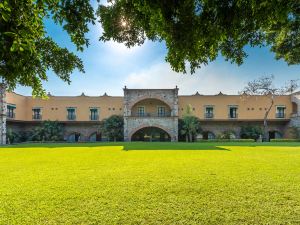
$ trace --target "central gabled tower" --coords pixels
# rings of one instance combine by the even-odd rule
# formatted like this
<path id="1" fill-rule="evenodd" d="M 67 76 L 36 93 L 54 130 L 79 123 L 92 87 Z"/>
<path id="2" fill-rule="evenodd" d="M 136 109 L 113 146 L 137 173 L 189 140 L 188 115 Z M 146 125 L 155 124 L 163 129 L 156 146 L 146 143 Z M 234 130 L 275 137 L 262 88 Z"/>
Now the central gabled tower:
<path id="1" fill-rule="evenodd" d="M 178 141 L 178 88 L 170 89 L 127 89 L 125 86 L 124 91 L 124 141 L 131 141 L 134 134 L 140 130 L 146 128 L 158 128 L 165 131 L 171 141 Z"/>

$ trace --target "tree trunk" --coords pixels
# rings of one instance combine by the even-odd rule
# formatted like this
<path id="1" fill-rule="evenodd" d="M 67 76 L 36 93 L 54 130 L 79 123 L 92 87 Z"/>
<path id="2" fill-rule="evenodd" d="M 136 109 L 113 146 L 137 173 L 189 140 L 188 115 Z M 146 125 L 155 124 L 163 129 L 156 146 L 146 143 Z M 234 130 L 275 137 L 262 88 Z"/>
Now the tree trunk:
<path id="1" fill-rule="evenodd" d="M 186 142 L 188 142 L 188 134 L 185 135 L 186 139 Z"/>
<path id="2" fill-rule="evenodd" d="M 192 134 L 193 133 L 189 132 L 189 136 L 190 142 L 193 142 Z"/>
<path id="3" fill-rule="evenodd" d="M 116 137 L 114 137 L 114 142 L 116 142 Z"/>
<path id="4" fill-rule="evenodd" d="M 270 112 L 272 107 L 274 103 L 274 100 L 272 95 L 271 100 L 271 104 L 267 111 L 266 112 L 264 118 L 264 139 L 265 141 L 269 141 L 269 137 L 268 128 L 267 120 L 269 113 Z"/>

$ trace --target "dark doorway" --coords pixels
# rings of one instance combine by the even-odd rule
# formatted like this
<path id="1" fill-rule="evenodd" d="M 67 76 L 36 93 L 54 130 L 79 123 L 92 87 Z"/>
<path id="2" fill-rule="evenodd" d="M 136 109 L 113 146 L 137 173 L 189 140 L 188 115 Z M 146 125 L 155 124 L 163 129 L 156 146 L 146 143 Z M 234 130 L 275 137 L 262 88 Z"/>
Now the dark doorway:
<path id="1" fill-rule="evenodd" d="M 96 132 L 92 134 L 91 133 L 89 140 L 89 141 L 94 142 L 98 142 L 102 140 L 102 136 L 100 132 Z"/>
<path id="2" fill-rule="evenodd" d="M 278 131 L 269 131 L 269 141 L 272 139 L 278 139 L 282 138 L 282 134 Z"/>
<path id="3" fill-rule="evenodd" d="M 275 139 L 275 131 L 269 131 L 269 142 L 271 139 Z"/>
<path id="4" fill-rule="evenodd" d="M 70 135 L 69 134 L 68 141 L 71 142 L 79 142 L 81 137 L 80 133 L 74 133 Z"/>
<path id="5" fill-rule="evenodd" d="M 167 132 L 162 129 L 155 127 L 145 127 L 147 128 L 143 128 L 135 132 L 132 136 L 131 140 L 134 141 L 159 142 L 157 141 L 164 142 L 171 141 L 171 137 L 170 136 Z"/>
<path id="6" fill-rule="evenodd" d="M 216 139 L 215 138 L 215 137 L 214 133 L 213 133 L 209 131 L 204 131 L 202 134 L 204 140 Z"/>

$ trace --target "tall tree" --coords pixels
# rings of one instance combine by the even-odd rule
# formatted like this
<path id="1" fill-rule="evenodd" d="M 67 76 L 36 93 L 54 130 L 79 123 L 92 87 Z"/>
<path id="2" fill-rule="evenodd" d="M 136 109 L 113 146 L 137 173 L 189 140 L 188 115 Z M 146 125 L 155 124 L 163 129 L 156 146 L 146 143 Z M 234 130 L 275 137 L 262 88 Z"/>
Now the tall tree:
<path id="1" fill-rule="evenodd" d="M 32 134 L 30 138 L 33 141 L 59 141 L 63 140 L 63 128 L 61 124 L 60 125 L 57 121 L 53 121 L 47 120 L 49 121 L 44 121 L 38 126 L 34 129 L 33 128 Z"/>
<path id="2" fill-rule="evenodd" d="M 264 96 L 269 99 L 269 105 L 265 113 L 263 125 L 264 125 L 264 139 L 268 141 L 268 127 L 267 120 L 270 112 L 274 104 L 274 101 L 275 97 L 279 95 L 292 94 L 299 86 L 298 80 L 290 80 L 287 84 L 282 87 L 275 87 L 274 84 L 274 76 L 272 75 L 270 76 L 263 76 L 256 80 L 250 81 L 247 85 L 242 92 L 243 93 L 249 96 L 254 95 L 260 95 Z"/>
<path id="3" fill-rule="evenodd" d="M 119 141 L 123 141 L 124 137 L 124 121 L 123 116 L 117 115 L 113 115 L 108 118 L 102 121 L 101 125 L 101 129 L 105 135 L 110 139 L 108 140 Z"/>
<path id="4" fill-rule="evenodd" d="M 192 142 L 194 139 L 195 135 L 196 135 L 202 131 L 199 118 L 195 116 L 193 116 L 192 109 L 191 105 L 188 105 L 182 119 L 182 122 L 180 122 L 180 131 L 179 129 L 180 134 L 185 136 L 186 140 L 186 142 Z"/>
<path id="5" fill-rule="evenodd" d="M 45 91 L 42 86 L 42 82 L 47 80 L 47 71 L 52 70 L 62 80 L 70 83 L 70 75 L 75 68 L 84 73 L 82 61 L 73 53 L 54 42 L 45 29 L 45 21 L 50 20 L 64 29 L 69 35 L 71 40 L 76 46 L 78 50 L 82 51 L 84 47 L 89 45 L 89 42 L 85 35 L 89 31 L 88 26 L 89 23 L 94 23 L 95 19 L 94 11 L 89 0 L 2 0 L 0 3 L 0 77 L 4 83 L 6 83 L 9 90 L 14 89 L 17 84 L 33 88 L 33 95 L 46 97 Z"/>
<path id="6" fill-rule="evenodd" d="M 103 34 L 100 39 L 104 41 L 112 40 L 123 43 L 129 47 L 143 44 L 146 39 L 164 41 L 168 49 L 166 59 L 176 72 L 186 72 L 186 62 L 188 62 L 192 73 L 202 65 L 214 60 L 220 53 L 227 60 L 240 65 L 247 55 L 244 49 L 245 45 L 256 46 L 270 46 L 271 51 L 275 53 L 276 59 L 283 59 L 289 64 L 300 64 L 300 2 L 296 0 L 188 0 L 181 1 L 175 0 L 111 0 L 109 5 L 100 5 L 97 12 L 104 30 Z"/>

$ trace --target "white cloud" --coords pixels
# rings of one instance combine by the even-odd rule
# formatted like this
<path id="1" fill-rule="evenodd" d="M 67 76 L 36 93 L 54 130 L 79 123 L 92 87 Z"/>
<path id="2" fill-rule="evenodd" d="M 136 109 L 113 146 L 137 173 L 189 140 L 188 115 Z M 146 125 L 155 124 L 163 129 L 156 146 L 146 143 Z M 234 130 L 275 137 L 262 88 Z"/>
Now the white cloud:
<path id="1" fill-rule="evenodd" d="M 154 65 L 147 69 L 141 70 L 141 71 L 129 74 L 124 81 L 124 84 L 129 88 L 173 88 L 177 85 L 179 88 L 179 93 L 183 95 L 193 94 L 197 91 L 203 94 L 216 94 L 221 91 L 226 94 L 235 94 L 242 89 L 245 84 L 245 80 L 241 79 L 238 74 L 234 74 L 230 71 L 226 71 L 226 68 L 220 68 L 212 64 L 197 70 L 195 74 L 187 74 L 177 73 L 171 70 L 169 64 L 165 63 L 160 63 Z"/>

